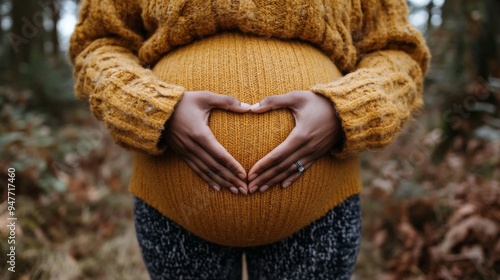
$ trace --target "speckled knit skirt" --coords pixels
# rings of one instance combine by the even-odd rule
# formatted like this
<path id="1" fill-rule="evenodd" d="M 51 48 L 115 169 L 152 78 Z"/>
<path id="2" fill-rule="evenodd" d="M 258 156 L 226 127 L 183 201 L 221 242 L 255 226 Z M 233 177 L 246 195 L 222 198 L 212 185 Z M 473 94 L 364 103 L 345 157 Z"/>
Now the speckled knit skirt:
<path id="1" fill-rule="evenodd" d="M 319 218 L 348 197 L 359 192 L 361 187 L 357 156 L 342 160 L 329 156 L 323 157 L 307 170 L 301 178 L 286 189 L 276 186 L 265 192 L 246 195 L 235 195 L 227 190 L 217 192 L 207 186 L 174 152 L 168 151 L 159 157 L 136 153 L 130 188 L 132 193 L 187 230 L 204 239 L 221 245 L 245 247 L 272 243 L 291 235 Z M 205 90 L 234 96 L 243 102 L 252 104 L 269 95 L 283 94 L 293 90 L 306 90 L 315 84 L 333 81 L 341 76 L 335 64 L 317 48 L 304 42 L 261 38 L 235 33 L 223 33 L 199 40 L 171 51 L 154 66 L 153 72 L 166 82 L 180 85 L 189 90 Z M 214 110 L 209 121 L 209 125 L 218 141 L 240 162 L 247 171 L 261 158 L 282 142 L 294 127 L 293 116 L 286 108 L 263 114 L 237 114 L 221 110 Z"/>

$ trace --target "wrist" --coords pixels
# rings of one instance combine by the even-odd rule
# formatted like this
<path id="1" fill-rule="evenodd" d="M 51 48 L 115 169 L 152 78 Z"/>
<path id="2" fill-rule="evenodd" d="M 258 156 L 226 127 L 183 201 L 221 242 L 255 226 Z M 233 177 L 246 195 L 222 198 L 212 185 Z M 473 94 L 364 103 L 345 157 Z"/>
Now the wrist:
<path id="1" fill-rule="evenodd" d="M 342 121 L 334 103 L 330 100 L 331 103 L 334 111 L 334 116 L 335 130 L 335 135 L 338 135 L 337 140 L 332 149 L 334 151 L 332 152 L 337 152 L 341 151 L 344 147 L 345 145 L 346 137 L 345 132 L 343 128 Z"/>

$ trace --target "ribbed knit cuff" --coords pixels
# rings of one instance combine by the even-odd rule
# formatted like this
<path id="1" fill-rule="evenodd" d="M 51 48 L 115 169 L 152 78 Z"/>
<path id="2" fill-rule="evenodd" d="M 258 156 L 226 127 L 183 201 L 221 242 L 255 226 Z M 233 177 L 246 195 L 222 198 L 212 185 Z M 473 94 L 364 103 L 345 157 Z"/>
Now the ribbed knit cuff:
<path id="1" fill-rule="evenodd" d="M 159 145 L 160 137 L 164 129 L 164 125 L 172 113 L 177 102 L 181 99 L 184 88 L 166 84 L 160 81 L 142 83 L 138 77 L 134 77 L 139 81 L 132 88 L 124 87 L 120 87 L 120 82 L 125 76 L 134 75 L 126 72 L 120 72 L 120 73 L 100 85 L 96 90 L 96 94 L 90 96 L 90 101 L 91 109 L 95 115 L 100 115 L 102 119 L 106 124 L 112 136 L 117 143 L 126 148 L 150 154 L 161 154 L 165 149 L 165 145 Z M 128 94 L 130 90 L 141 94 L 141 97 L 133 97 Z"/>
<path id="2" fill-rule="evenodd" d="M 127 50 L 118 46 L 101 46 L 99 47 L 90 47 L 77 58 L 75 70 L 76 75 L 75 92 L 79 98 L 89 101 L 91 111 L 97 119 L 104 121 L 115 141 L 123 147 L 150 154 L 161 154 L 165 149 L 165 145 L 157 145 L 165 124 L 185 90 L 183 87 L 166 83 L 157 78 L 151 70 L 142 67 L 135 56 Z"/>
<path id="3" fill-rule="evenodd" d="M 337 157 L 344 158 L 356 153 L 367 150 L 377 150 L 389 144 L 402 127 L 403 119 L 409 115 L 412 110 L 410 107 L 405 108 L 400 106 L 404 104 L 396 104 L 392 101 L 398 98 L 400 89 L 393 87 L 401 79 L 397 79 L 400 74 L 394 75 L 377 73 L 377 69 L 361 69 L 333 82 L 326 84 L 318 84 L 309 89 L 316 93 L 322 94 L 327 97 L 333 102 L 342 122 L 342 126 L 345 136 L 342 148 L 331 151 Z M 408 111 L 406 112 L 398 112 L 397 108 Z M 404 83 L 408 83 L 406 78 Z"/>

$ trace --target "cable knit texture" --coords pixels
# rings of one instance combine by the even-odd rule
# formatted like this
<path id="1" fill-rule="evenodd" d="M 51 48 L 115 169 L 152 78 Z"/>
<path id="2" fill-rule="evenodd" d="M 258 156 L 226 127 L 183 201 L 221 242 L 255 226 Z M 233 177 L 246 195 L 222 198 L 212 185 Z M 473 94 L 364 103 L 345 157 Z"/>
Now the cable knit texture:
<path id="1" fill-rule="evenodd" d="M 70 56 L 75 68 L 75 90 L 78 97 L 89 102 L 92 113 L 105 122 L 117 143 L 136 152 L 130 190 L 168 217 L 199 236 L 216 243 L 237 246 L 249 246 L 269 243 L 285 237 L 318 218 L 347 197 L 360 191 L 359 168 L 356 154 L 364 150 L 379 149 L 391 142 L 414 111 L 422 105 L 422 76 L 428 67 L 429 53 L 421 36 L 407 21 L 407 7 L 404 0 L 333 0 L 329 1 L 269 0 L 210 1 L 198 0 L 83 0 L 78 23 L 70 42 Z M 169 152 L 159 140 L 165 124 L 185 90 L 210 90 L 218 93 L 231 95 L 251 104 L 266 96 L 306 88 L 327 97 L 333 102 L 341 119 L 345 138 L 341 148 L 333 152 L 335 156 L 321 158 L 289 189 L 274 188 L 267 192 L 244 196 L 234 195 L 227 191 L 217 192 L 210 189 L 175 155 Z M 284 140 L 293 127 L 293 118 L 287 110 L 278 110 L 262 115 L 239 115 L 217 110 L 212 114 L 209 125 L 218 139 L 247 170 L 259 159 Z"/>

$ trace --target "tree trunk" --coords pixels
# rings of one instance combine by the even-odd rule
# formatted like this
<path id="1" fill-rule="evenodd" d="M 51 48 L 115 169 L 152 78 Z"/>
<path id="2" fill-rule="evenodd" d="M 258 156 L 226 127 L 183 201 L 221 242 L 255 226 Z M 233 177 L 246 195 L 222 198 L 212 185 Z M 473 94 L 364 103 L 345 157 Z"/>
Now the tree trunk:
<path id="1" fill-rule="evenodd" d="M 61 2 L 57 0 L 48 0 L 47 2 L 47 6 L 50 11 L 51 11 L 50 15 L 53 26 L 52 30 L 50 32 L 50 37 L 52 45 L 52 55 L 54 59 L 58 59 L 59 58 L 60 50 L 60 45 L 57 24 L 60 18 L 60 12 Z"/>
<path id="2" fill-rule="evenodd" d="M 37 1 L 25 1 L 11 0 L 12 8 L 11 13 L 12 23 L 12 27 L 10 31 L 7 35 L 7 40 L 10 45 L 8 48 L 12 71 L 14 84 L 15 86 L 24 72 L 24 70 L 30 62 L 30 57 L 33 52 L 42 48 L 43 52 L 43 39 L 44 31 L 43 27 L 44 13 L 43 7 L 39 6 Z"/>
<path id="3" fill-rule="evenodd" d="M 3 19 L 4 15 L 2 10 L 1 12 L 1 10 L 5 3 L 4 3 L 5 1 L 4 0 L 0 0 L 0 46 L 3 46 L 4 40 L 4 33 L 5 33 L 2 27 L 1 28 L 1 23 Z"/>
<path id="4" fill-rule="evenodd" d="M 432 9 L 433 9 L 435 5 L 434 5 L 433 1 L 430 1 L 426 8 L 428 15 L 427 23 L 427 27 L 426 29 L 427 33 L 433 28 L 432 21 Z"/>

